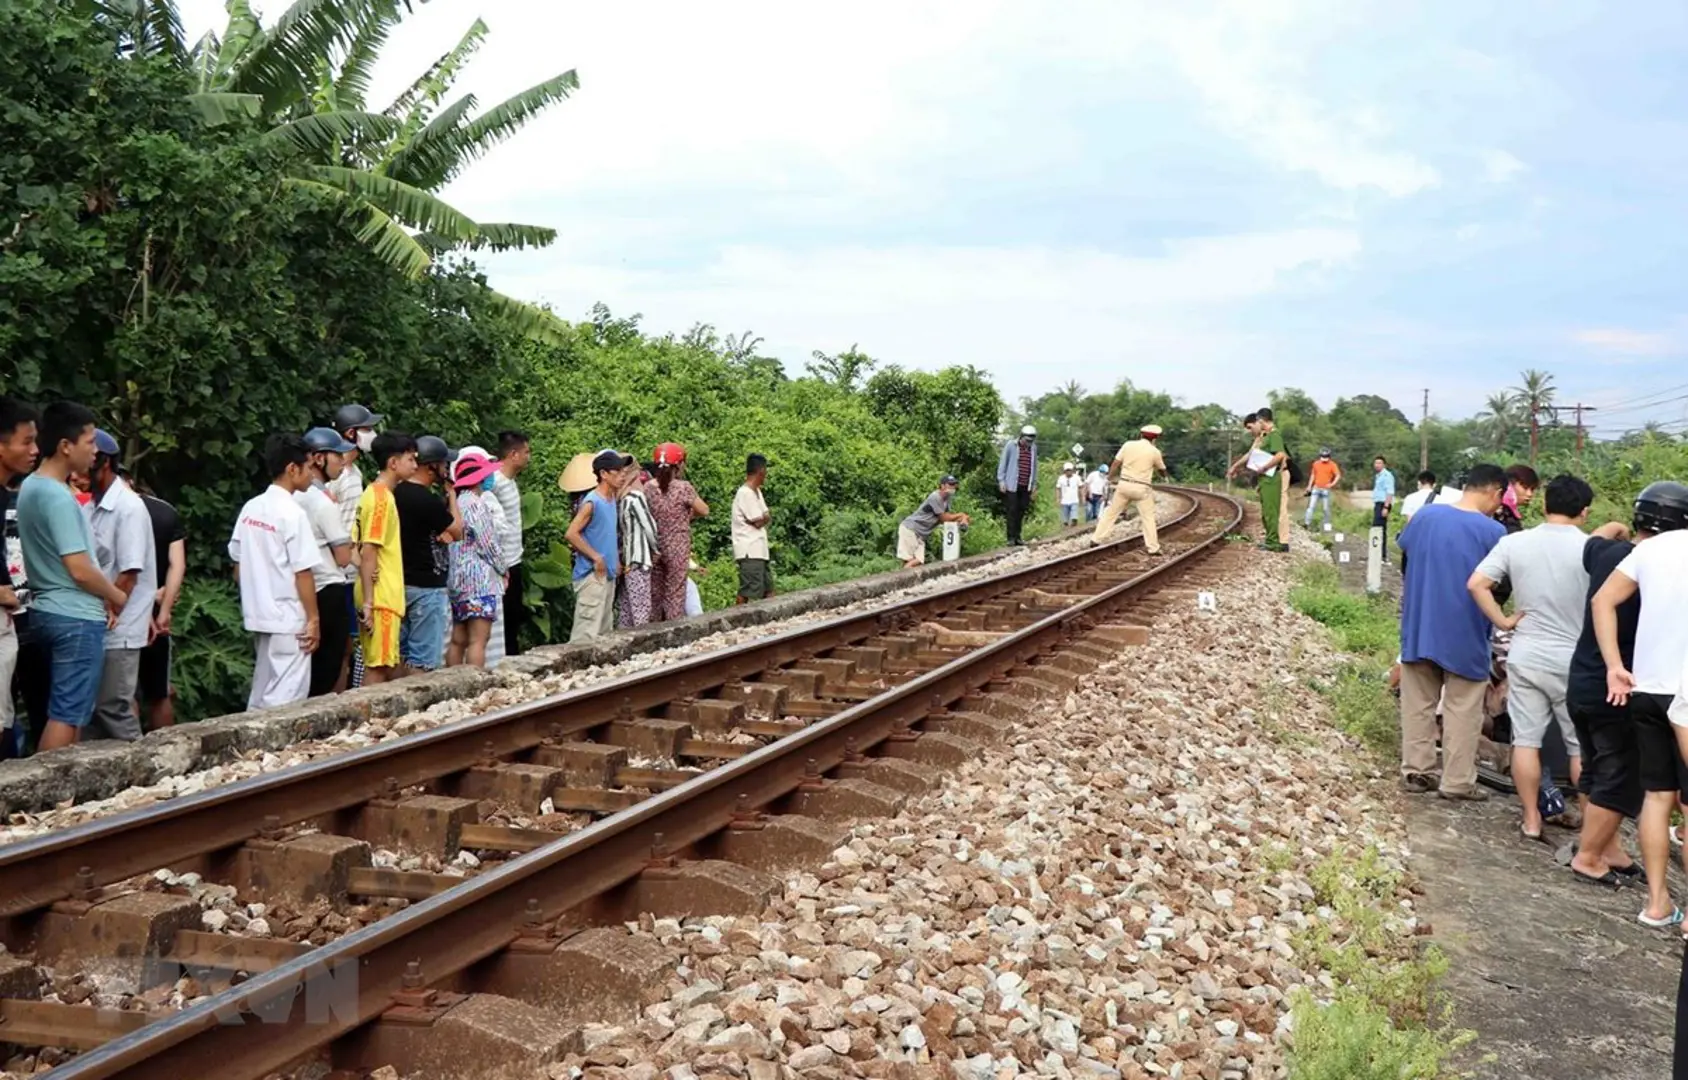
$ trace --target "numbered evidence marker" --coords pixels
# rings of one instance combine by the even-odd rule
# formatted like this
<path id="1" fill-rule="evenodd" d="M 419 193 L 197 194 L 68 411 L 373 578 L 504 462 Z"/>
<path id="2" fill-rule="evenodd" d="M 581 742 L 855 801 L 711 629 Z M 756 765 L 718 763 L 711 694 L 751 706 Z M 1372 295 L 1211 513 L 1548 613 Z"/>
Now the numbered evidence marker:
<path id="1" fill-rule="evenodd" d="M 1350 562 L 1350 552 L 1343 550 L 1338 553 L 1338 559 L 1339 563 L 1346 564 Z"/>
<path id="2" fill-rule="evenodd" d="M 1213 592 L 1205 591 L 1200 591 L 1197 597 L 1197 605 L 1199 611 L 1216 611 L 1217 608 L 1216 597 Z"/>
<path id="3" fill-rule="evenodd" d="M 1339 544 L 1344 542 L 1344 534 L 1340 533 L 1335 533 L 1333 536 L 1333 542 Z"/>
<path id="4" fill-rule="evenodd" d="M 1322 530 L 1325 532 L 1332 532 L 1332 524 L 1329 522 L 1324 522 L 1322 525 Z"/>

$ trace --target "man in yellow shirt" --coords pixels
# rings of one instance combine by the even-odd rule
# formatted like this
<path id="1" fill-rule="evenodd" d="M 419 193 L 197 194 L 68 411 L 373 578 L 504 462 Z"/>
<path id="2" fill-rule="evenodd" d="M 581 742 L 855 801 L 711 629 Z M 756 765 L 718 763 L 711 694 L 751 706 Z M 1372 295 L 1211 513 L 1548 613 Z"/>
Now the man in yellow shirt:
<path id="1" fill-rule="evenodd" d="M 377 435 L 370 451 L 379 472 L 375 481 L 363 491 L 358 503 L 358 541 L 362 546 L 354 598 L 359 612 L 359 635 L 364 663 L 364 686 L 395 679 L 400 659 L 400 627 L 406 609 L 399 522 L 394 490 L 413 475 L 417 467 L 417 443 L 412 437 L 395 431 Z"/>
<path id="2" fill-rule="evenodd" d="M 1134 504 L 1141 520 L 1145 551 L 1152 555 L 1160 555 L 1152 481 L 1156 473 L 1165 474 L 1167 470 L 1164 460 L 1154 441 L 1163 433 L 1157 424 L 1142 426 L 1139 439 L 1125 443 L 1114 457 L 1109 470 L 1109 478 L 1118 480 L 1112 499 L 1103 511 L 1092 538 L 1093 544 L 1101 544 L 1109 539 L 1116 523 L 1128 503 Z"/>

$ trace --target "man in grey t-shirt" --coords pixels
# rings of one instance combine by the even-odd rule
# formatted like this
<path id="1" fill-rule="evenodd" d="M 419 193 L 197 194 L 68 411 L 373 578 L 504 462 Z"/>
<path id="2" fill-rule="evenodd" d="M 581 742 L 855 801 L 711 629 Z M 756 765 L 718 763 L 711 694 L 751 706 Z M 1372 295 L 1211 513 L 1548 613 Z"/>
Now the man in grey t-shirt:
<path id="1" fill-rule="evenodd" d="M 902 521 L 898 530 L 897 557 L 903 560 L 906 569 L 923 564 L 925 560 L 927 539 L 940 523 L 957 521 L 965 525 L 970 523 L 970 517 L 963 513 L 951 513 L 950 507 L 951 500 L 958 486 L 958 480 L 950 474 L 942 478 L 937 490 L 930 494 L 916 511 Z"/>
<path id="2" fill-rule="evenodd" d="M 1589 579 L 1581 557 L 1588 538 L 1582 530 L 1594 494 L 1588 484 L 1579 478 L 1561 474 L 1546 485 L 1545 520 L 1539 526 L 1503 537 L 1474 571 L 1467 584 L 1472 597 L 1496 628 L 1514 631 L 1507 657 L 1508 711 L 1512 726 L 1511 774 L 1522 804 L 1524 836 L 1533 840 L 1541 836 L 1542 818 L 1537 798 L 1542 782 L 1541 748 L 1550 723 L 1558 725 L 1569 758 L 1573 784 L 1580 773 L 1580 749 L 1566 702 L 1569 667 L 1583 624 Z M 1503 582 L 1511 583 L 1514 612 L 1505 615 L 1493 592 Z M 1627 530 L 1614 523 L 1598 529 L 1596 535 L 1618 536 Z"/>

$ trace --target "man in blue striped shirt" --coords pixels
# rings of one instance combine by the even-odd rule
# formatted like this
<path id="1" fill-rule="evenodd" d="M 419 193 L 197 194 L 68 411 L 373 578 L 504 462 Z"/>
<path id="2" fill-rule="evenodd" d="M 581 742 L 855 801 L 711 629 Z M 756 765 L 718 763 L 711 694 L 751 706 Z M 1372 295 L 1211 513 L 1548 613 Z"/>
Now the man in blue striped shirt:
<path id="1" fill-rule="evenodd" d="M 1372 526 L 1384 528 L 1382 561 L 1387 562 L 1388 541 L 1387 534 L 1388 519 L 1392 509 L 1395 493 L 1395 478 L 1383 456 L 1379 455 L 1373 460 L 1374 474 L 1373 501 L 1374 512 Z"/>

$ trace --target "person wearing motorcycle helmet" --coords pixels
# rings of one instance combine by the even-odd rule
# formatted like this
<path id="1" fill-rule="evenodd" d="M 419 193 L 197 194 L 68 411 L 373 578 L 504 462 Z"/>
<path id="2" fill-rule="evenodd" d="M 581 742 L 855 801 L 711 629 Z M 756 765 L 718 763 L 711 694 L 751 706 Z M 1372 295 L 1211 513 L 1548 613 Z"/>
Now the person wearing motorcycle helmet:
<path id="1" fill-rule="evenodd" d="M 353 544 L 338 507 L 328 493 L 329 486 L 348 468 L 347 455 L 357 452 L 354 445 L 329 426 L 311 428 L 304 437 L 311 480 L 309 487 L 295 493 L 295 501 L 305 510 L 318 551 L 318 561 L 312 572 L 316 590 L 321 633 L 319 647 L 311 654 L 310 697 L 331 693 L 339 679 L 356 630 L 351 584 L 346 580 L 346 569 L 352 566 Z"/>
<path id="2" fill-rule="evenodd" d="M 1637 538 L 1631 550 L 1602 553 L 1615 562 L 1591 598 L 1588 616 L 1604 669 L 1604 704 L 1610 708 L 1605 726 L 1625 714 L 1634 734 L 1641 803 L 1639 820 L 1640 848 L 1648 885 L 1648 899 L 1637 919 L 1652 928 L 1680 925 L 1683 914 L 1671 899 L 1666 878 L 1669 860 L 1669 819 L 1688 786 L 1688 768 L 1684 767 L 1675 726 L 1688 725 L 1688 716 L 1675 704 L 1688 646 L 1688 622 L 1681 614 L 1688 601 L 1688 485 L 1667 481 L 1649 484 L 1635 500 L 1633 522 Z M 1620 812 L 1634 808 L 1634 789 L 1625 774 L 1616 793 L 1601 792 L 1601 801 L 1618 804 Z M 1585 858 L 1575 871 L 1602 881 L 1599 864 Z M 1579 702 L 1599 692 L 1598 684 L 1591 690 L 1584 678 Z M 1633 622 L 1632 640 L 1625 654 L 1626 614 Z"/>
<path id="3" fill-rule="evenodd" d="M 384 418 L 363 405 L 354 403 L 341 406 L 334 414 L 332 428 L 354 448 L 343 454 L 345 465 L 339 477 L 328 485 L 326 491 L 339 507 L 348 534 L 356 535 L 357 508 L 364 486 L 364 478 L 358 464 L 360 458 L 370 452 L 376 429 Z M 348 570 L 348 581 L 356 580 L 356 559 Z"/>
<path id="4" fill-rule="evenodd" d="M 451 454 L 443 438 L 423 434 L 417 441 L 417 466 L 412 476 L 394 489 L 405 590 L 404 614 L 401 622 L 399 646 L 401 662 L 408 673 L 432 671 L 443 666 L 445 646 L 450 634 L 450 611 L 447 591 L 448 545 L 462 537 L 463 527 L 455 486 L 447 482 L 447 464 Z M 444 484 L 444 496 L 434 490 Z"/>

